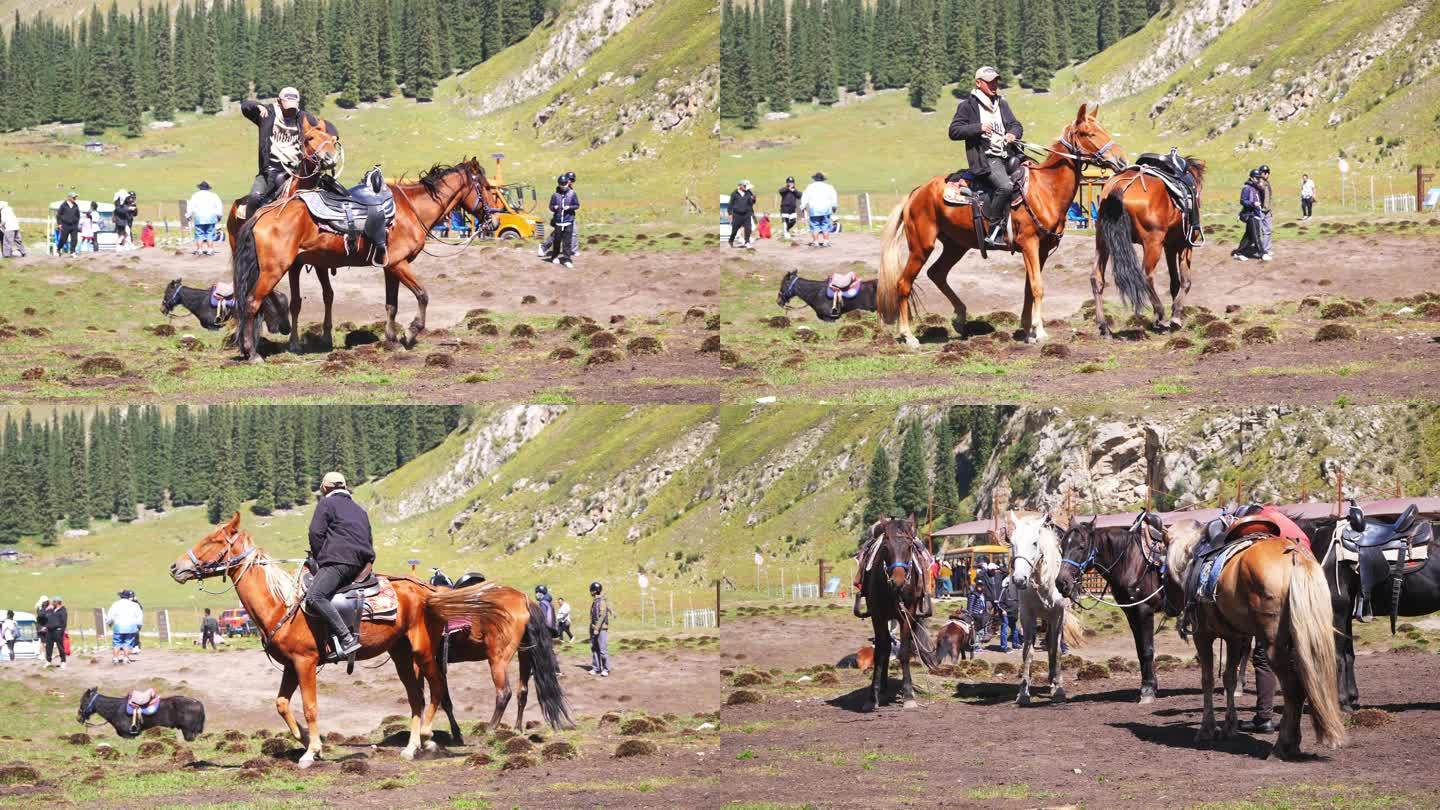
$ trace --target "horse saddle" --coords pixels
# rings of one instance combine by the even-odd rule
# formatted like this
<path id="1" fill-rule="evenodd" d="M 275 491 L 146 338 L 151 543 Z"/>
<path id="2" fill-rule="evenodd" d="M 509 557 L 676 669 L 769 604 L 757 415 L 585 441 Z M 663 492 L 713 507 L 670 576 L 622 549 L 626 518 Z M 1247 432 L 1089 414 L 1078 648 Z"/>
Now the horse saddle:
<path id="1" fill-rule="evenodd" d="M 946 201 L 954 204 L 975 203 L 983 208 L 993 194 L 988 178 L 988 174 L 978 175 L 967 168 L 959 173 L 958 178 L 960 185 L 958 192 L 958 199 L 952 198 L 947 190 Z M 1005 165 L 1014 189 L 1010 203 L 1011 208 L 1017 208 L 1021 205 L 1028 182 L 1031 161 L 1018 155 L 1012 155 L 1006 159 Z"/>
<path id="2" fill-rule="evenodd" d="M 367 565 L 353 581 L 345 585 L 330 599 L 348 630 L 358 638 L 362 621 L 381 622 L 394 622 L 398 614 L 398 597 L 389 579 L 375 575 L 371 565 Z M 339 648 L 338 639 L 332 635 L 327 639 L 326 660 L 334 660 L 332 651 Z M 308 591 L 314 576 L 307 567 L 301 574 L 302 589 Z"/>
<path id="3" fill-rule="evenodd" d="M 1190 228 L 1198 230 L 1200 221 L 1199 200 L 1199 191 L 1194 178 L 1191 174 L 1189 161 L 1178 154 L 1178 150 L 1172 147 L 1168 154 L 1146 153 L 1139 155 L 1135 163 L 1141 173 L 1154 177 L 1164 184 L 1174 203 L 1185 215 Z"/>
<path id="4" fill-rule="evenodd" d="M 234 289 L 232 283 L 221 281 L 212 285 L 209 292 L 209 302 L 216 311 L 216 322 L 223 322 L 228 318 L 234 307 Z"/>
<path id="5" fill-rule="evenodd" d="M 827 280 L 827 293 L 833 297 L 853 298 L 860 293 L 862 283 L 858 273 L 853 272 L 835 273 L 830 275 Z"/>
<path id="6" fill-rule="evenodd" d="M 1192 560 L 1186 595 L 1188 603 L 1195 601 L 1214 604 L 1218 581 L 1226 565 L 1235 555 L 1253 545 L 1255 541 L 1249 535 L 1243 539 L 1231 541 Z"/>
<path id="7" fill-rule="evenodd" d="M 141 726 L 143 717 L 154 715 L 160 706 L 161 699 L 157 691 L 153 687 L 129 692 L 126 698 L 126 710 L 131 719 L 131 733 L 138 733 Z"/>
<path id="8" fill-rule="evenodd" d="M 1355 616 L 1365 621 L 1373 615 L 1372 606 L 1373 590 L 1387 578 L 1391 581 L 1391 610 L 1392 634 L 1398 611 L 1398 603 L 1404 577 L 1425 567 L 1434 536 L 1431 522 L 1417 519 L 1418 509 L 1411 503 L 1393 524 L 1366 517 L 1358 506 L 1351 506 L 1347 525 L 1338 526 L 1340 542 L 1336 547 L 1337 562 L 1344 561 L 1354 565 L 1360 577 L 1360 593 L 1355 605 Z"/>
<path id="9" fill-rule="evenodd" d="M 1131 532 L 1139 532 L 1141 551 L 1148 564 L 1160 567 L 1163 571 L 1165 566 L 1168 541 L 1163 521 L 1158 514 L 1145 509 L 1139 514 L 1131 528 Z"/>
<path id="10" fill-rule="evenodd" d="M 393 223 L 396 209 L 392 190 L 386 185 L 380 184 L 381 190 L 376 191 L 372 182 L 364 182 L 349 188 L 342 187 L 330 176 L 322 176 L 318 189 L 300 192 L 297 196 L 303 201 L 316 223 L 323 229 L 345 237 L 347 252 L 354 252 L 357 246 L 356 237 L 363 236 L 372 244 L 384 244 L 387 231 Z"/>

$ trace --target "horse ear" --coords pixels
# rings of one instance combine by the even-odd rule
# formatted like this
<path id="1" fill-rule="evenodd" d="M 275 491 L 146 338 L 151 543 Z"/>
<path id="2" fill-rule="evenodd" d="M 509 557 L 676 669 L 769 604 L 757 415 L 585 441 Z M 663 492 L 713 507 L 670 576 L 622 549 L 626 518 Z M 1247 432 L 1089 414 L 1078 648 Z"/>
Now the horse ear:
<path id="1" fill-rule="evenodd" d="M 232 532 L 238 529 L 241 517 L 240 512 L 235 511 L 225 527 Z"/>
<path id="2" fill-rule="evenodd" d="M 1015 524 L 1019 522 L 1019 515 L 1016 515 L 1014 509 L 1007 509 L 1005 512 L 1005 535 L 1011 535 L 1015 534 Z"/>
<path id="3" fill-rule="evenodd" d="M 1077 123 L 1082 123 L 1087 119 L 1088 115 L 1087 115 L 1090 105 L 1087 103 L 1082 103 L 1079 108 L 1075 122 Z"/>

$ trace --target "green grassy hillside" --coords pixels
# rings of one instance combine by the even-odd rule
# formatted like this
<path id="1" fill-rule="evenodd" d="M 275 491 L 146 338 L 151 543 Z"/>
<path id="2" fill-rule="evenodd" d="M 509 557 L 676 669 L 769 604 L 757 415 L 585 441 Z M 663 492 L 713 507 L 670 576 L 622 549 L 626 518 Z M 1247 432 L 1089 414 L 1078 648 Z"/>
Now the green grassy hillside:
<path id="1" fill-rule="evenodd" d="M 1351 164 L 1351 178 L 1367 207 L 1372 177 L 1376 195 L 1414 193 L 1413 164 L 1440 165 L 1436 110 L 1440 110 L 1440 2 L 1262 0 L 1178 71 L 1130 96 L 1104 102 L 1100 118 L 1131 157 L 1143 151 L 1166 151 L 1171 146 L 1209 161 L 1207 208 L 1215 214 L 1233 214 L 1238 188 L 1249 169 L 1264 162 L 1272 167 L 1281 217 L 1298 214 L 1298 183 L 1302 172 L 1318 180 L 1321 215 L 1338 213 L 1337 158 L 1343 154 Z M 844 193 L 871 191 L 877 212 L 885 210 L 902 193 L 932 175 L 946 173 L 964 162 L 963 150 L 945 134 L 953 101 L 947 95 L 938 113 L 925 115 L 908 106 L 904 91 L 890 91 L 830 108 L 799 106 L 791 119 L 765 122 L 750 132 L 726 124 L 721 162 L 722 186 L 746 176 L 762 190 L 762 209 L 773 205 L 771 193 L 789 173 L 803 178 L 818 169 L 828 173 Z M 1189 3 L 1179 2 L 1177 8 L 1083 64 L 1061 71 L 1045 95 L 1014 88 L 1006 94 L 1025 126 L 1027 139 L 1048 143 L 1108 79 L 1135 68 Z M 1308 88 L 1315 91 L 1307 106 L 1281 123 L 1272 114 L 1292 92 L 1303 97 Z M 1164 98 L 1163 112 L 1151 113 Z"/>
<path id="2" fill-rule="evenodd" d="M 435 162 L 452 163 L 468 155 L 506 154 L 504 180 L 533 182 L 546 194 L 555 175 L 571 169 L 580 177 L 577 188 L 592 216 L 613 221 L 688 222 L 684 190 L 709 188 L 708 174 L 713 172 L 714 106 L 706 103 L 688 125 L 667 133 L 657 132 L 647 116 L 664 107 L 656 95 L 694 81 L 714 62 L 713 42 L 718 34 L 718 16 L 709 0 L 675 0 L 654 5 L 594 53 L 582 70 L 525 102 L 479 117 L 471 113 L 473 99 L 523 69 L 544 49 L 556 27 L 584 3 L 575 1 L 555 24 L 542 26 L 491 61 L 440 82 L 435 101 L 423 104 L 398 97 L 344 111 L 329 103 L 316 112 L 334 121 L 341 130 L 347 159 L 344 179 L 352 181 L 374 162 L 383 164 L 388 174 L 414 176 Z M 71 186 L 83 196 L 107 199 L 118 187 L 139 191 L 143 218 L 175 217 L 177 200 L 188 198 L 198 180 L 207 179 L 225 197 L 246 192 L 254 173 L 255 129 L 233 105 L 218 117 L 180 115 L 174 128 L 147 131 L 135 140 L 113 131 L 100 139 L 109 145 L 104 154 L 85 153 L 78 124 L 0 135 L 0 148 L 8 157 L 0 166 L 0 199 L 8 199 L 23 216 L 39 216 Z M 531 126 L 537 112 L 562 93 L 571 97 L 550 127 L 564 126 L 568 137 L 551 142 L 538 136 Z M 596 76 L 609 72 L 638 73 L 632 85 L 612 85 L 585 97 Z M 627 103 L 641 116 L 618 135 L 592 150 L 589 143 L 621 129 L 615 113 Z"/>
<path id="3" fill-rule="evenodd" d="M 403 500 L 434 485 L 466 451 L 466 446 L 504 410 L 490 407 L 474 413 L 472 424 L 385 479 L 356 488 L 356 499 L 371 513 L 380 572 L 405 573 L 410 559 L 419 559 L 418 572 L 427 578 L 433 565 L 454 576 L 471 569 L 528 592 L 539 582 L 580 606 L 588 604 L 587 587 L 592 579 L 603 582 L 624 627 L 638 627 L 641 607 L 637 574 L 643 570 L 649 578 L 649 593 L 664 625 L 673 593 L 675 609 L 713 606 L 711 551 L 705 535 L 703 485 L 712 473 L 707 460 L 715 434 L 715 410 L 705 406 L 581 406 L 565 411 L 476 486 L 456 492 L 442 504 L 404 519 L 394 519 Z M 19 564 L 0 563 L 0 588 L 8 607 L 28 609 L 40 594 L 63 596 L 74 614 L 109 604 L 123 586 L 136 589 L 147 608 L 194 609 L 232 607 L 234 595 L 210 595 L 170 580 L 168 566 L 212 529 L 202 507 L 188 507 L 127 524 L 94 523 L 90 537 L 63 538 L 53 547 L 21 546 L 27 558 Z M 301 510 L 262 518 L 243 511 L 242 524 L 274 557 L 303 557 L 311 506 Z M 602 527 L 577 538 L 566 527 L 572 513 L 609 498 L 622 505 Z M 650 492 L 642 482 L 662 456 L 673 461 L 672 473 Z M 458 513 L 476 510 L 452 536 L 449 530 Z M 539 530 L 532 520 L 546 514 L 564 517 Z M 226 591 L 225 583 L 213 579 L 204 584 L 208 591 Z M 669 453 L 676 446 L 692 446 L 693 453 L 677 457 Z"/>

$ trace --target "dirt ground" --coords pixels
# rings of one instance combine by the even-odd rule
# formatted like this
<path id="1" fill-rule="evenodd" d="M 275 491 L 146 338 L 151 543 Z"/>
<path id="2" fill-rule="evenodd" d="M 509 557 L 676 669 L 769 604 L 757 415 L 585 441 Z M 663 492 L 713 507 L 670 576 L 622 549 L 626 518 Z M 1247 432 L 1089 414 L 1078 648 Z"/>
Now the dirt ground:
<path id="1" fill-rule="evenodd" d="M 422 256 L 414 265 L 430 296 L 426 331 L 411 349 L 376 344 L 384 313 L 384 285 L 380 270 L 343 267 L 334 278 L 334 351 L 305 330 L 318 329 L 324 313 L 319 284 L 309 272 L 302 276 L 301 355 L 286 354 L 283 336 L 270 336 L 264 354 L 271 365 L 293 367 L 260 372 L 240 367 L 235 350 L 220 347 L 221 334 L 204 331 L 183 309 L 169 322 L 158 310 L 163 289 L 175 277 L 195 288 L 230 279 L 229 253 L 197 258 L 187 251 L 153 250 L 79 258 L 35 257 L 6 264 L 39 284 L 5 312 L 0 392 L 15 400 L 103 396 L 128 399 L 320 398 L 342 394 L 358 400 L 453 401 L 458 394 L 468 400 L 508 401 L 546 397 L 579 401 L 652 402 L 714 401 L 713 380 L 719 369 L 714 341 L 718 291 L 710 253 L 674 242 L 648 249 L 631 240 L 625 250 L 587 244 L 571 271 L 538 260 L 530 243 L 515 246 L 477 245 L 463 251 L 447 245 L 432 246 L 441 257 Z M 601 351 L 572 324 L 587 319 L 616 337 Z M 77 313 L 76 289 L 107 277 L 113 282 Z M 398 323 L 404 330 L 416 313 L 414 297 L 400 288 Z M 91 373 L 85 364 L 98 358 L 119 372 Z"/>
<path id="2" fill-rule="evenodd" d="M 972 334 L 964 341 L 950 332 L 951 307 L 923 271 L 917 284 L 920 313 L 934 330 L 917 351 L 896 345 L 872 312 L 837 325 L 821 323 L 807 307 L 782 313 L 774 301 L 783 273 L 795 269 L 816 280 L 838 270 L 859 269 L 864 278 L 876 277 L 880 238 L 868 233 L 838 234 L 834 248 L 820 249 L 763 240 L 755 250 L 731 250 L 723 259 L 723 341 L 738 375 L 729 382 L 730 399 L 775 394 L 783 399 L 832 400 L 861 387 L 886 391 L 891 398 L 1018 399 L 1242 405 L 1273 401 L 1279 391 L 1290 401 L 1309 404 L 1401 398 L 1425 394 L 1440 365 L 1440 313 L 1425 309 L 1426 301 L 1395 302 L 1427 291 L 1440 268 L 1440 240 L 1431 233 L 1330 234 L 1321 239 L 1279 239 L 1274 262 L 1235 262 L 1228 255 L 1234 243 L 1218 233 L 1195 256 L 1187 328 L 1174 336 L 1147 332 L 1139 322 L 1127 322 L 1112 282 L 1105 298 L 1120 339 L 1101 338 L 1089 310 L 1093 240 L 1086 235 L 1068 236 L 1046 269 L 1044 314 L 1050 338 L 1039 347 L 1008 340 L 1023 297 L 1024 267 L 1018 256 L 968 254 L 949 275 L 972 320 L 1001 312 L 1007 319 L 992 324 L 1000 334 Z M 1319 330 L 1334 321 L 1355 330 L 1348 338 L 1317 342 Z M 1353 314 L 1321 316 L 1322 305 L 1339 299 L 1361 304 Z M 1268 337 L 1245 335 L 1259 325 L 1270 329 Z M 859 324 L 864 332 L 843 334 L 844 324 Z M 783 313 L 790 323 L 778 328 L 770 319 Z M 1168 311 L 1170 300 L 1161 278 L 1162 299 Z M 1213 316 L 1225 325 L 1208 327 Z"/>
<path id="3" fill-rule="evenodd" d="M 446 807 L 455 796 L 537 807 L 602 806 L 697 806 L 712 792 L 718 731 L 702 729 L 705 714 L 713 719 L 720 692 L 715 644 L 676 640 L 673 645 L 656 651 L 625 650 L 612 639 L 612 676 L 602 679 L 588 674 L 588 646 L 576 643 L 561 647 L 562 686 L 581 731 L 558 735 L 535 724 L 541 719 L 533 690 L 526 714 L 528 731 L 550 739 L 568 739 L 580 750 L 577 758 L 514 771 L 468 766 L 464 758 L 483 751 L 504 759 L 473 727 L 490 719 L 494 694 L 487 665 L 457 664 L 449 671 L 457 715 L 468 742 L 406 763 L 397 757 L 404 735 L 387 738 L 380 744 L 333 744 L 326 747 L 325 759 L 304 773 L 290 765 L 298 750 L 272 764 L 296 778 L 337 776 L 348 761 L 363 760 L 365 777 L 345 777 L 325 789 L 324 803 L 392 808 L 399 799 L 389 788 L 405 784 L 404 805 Z M 0 679 L 15 680 L 76 702 L 85 688 L 98 685 L 104 694 L 117 695 L 146 684 L 200 698 L 206 705 L 208 739 L 217 739 L 227 730 L 282 732 L 285 726 L 273 709 L 279 673 L 257 648 L 210 652 L 146 650 L 137 664 L 114 667 L 106 655 L 73 657 L 67 670 L 43 670 L 37 661 L 0 667 Z M 319 700 L 322 732 L 375 737 L 374 732 L 388 715 L 408 715 L 406 700 L 389 662 L 360 662 L 351 677 L 335 666 L 322 668 Z M 612 756 L 617 745 L 628 739 L 613 722 L 596 720 L 607 713 L 671 717 L 670 733 L 650 736 L 661 748 L 657 754 L 623 759 Z M 203 739 L 192 745 L 202 770 L 229 775 L 241 767 L 209 752 Z M 166 802 L 201 804 L 236 799 L 197 784 L 196 792 L 165 796 Z M 97 742 L 116 742 L 109 727 L 90 729 Z M 72 712 L 54 721 L 66 734 L 76 729 Z M 515 723 L 513 699 L 503 722 Z M 441 713 L 435 727 L 440 734 L 448 727 Z M 0 805 L 10 795 L 0 783 Z M 304 725 L 297 693 L 295 711 Z"/>
<path id="4" fill-rule="evenodd" d="M 778 614 L 728 621 L 721 650 L 729 671 L 769 670 L 773 685 L 749 686 L 764 702 L 724 707 L 721 757 L 740 763 L 728 798 L 757 802 L 808 802 L 818 807 L 867 806 L 971 806 L 982 807 L 1330 806 L 1343 805 L 1433 807 L 1440 801 L 1440 778 L 1426 765 L 1440 711 L 1434 684 L 1440 676 L 1440 657 L 1431 652 L 1362 649 L 1356 665 L 1363 705 L 1383 710 L 1381 727 L 1352 726 L 1347 748 L 1318 752 L 1307 716 L 1301 745 L 1313 758 L 1291 763 L 1264 758 L 1274 736 L 1243 734 L 1211 745 L 1193 740 L 1200 719 L 1199 670 L 1189 662 L 1158 674 L 1162 693 L 1152 705 L 1137 705 L 1138 674 L 1123 673 L 1081 682 L 1072 668 L 1064 672 L 1069 703 L 1051 705 L 1045 685 L 1030 708 L 1015 707 L 1015 678 L 917 676 L 919 708 L 905 710 L 896 702 L 868 715 L 860 712 L 869 678 L 853 670 L 839 670 L 837 684 L 795 683 L 797 669 L 833 663 L 868 640 L 870 626 L 831 609 L 819 615 Z M 1090 660 L 1135 656 L 1128 632 L 1106 635 L 1070 652 Z M 1159 640 L 1159 653 L 1193 658 L 1193 650 L 1168 631 Z M 1019 653 L 1002 654 L 992 648 L 981 654 L 982 661 L 1019 663 Z M 1237 698 L 1246 719 L 1254 697 Z"/>

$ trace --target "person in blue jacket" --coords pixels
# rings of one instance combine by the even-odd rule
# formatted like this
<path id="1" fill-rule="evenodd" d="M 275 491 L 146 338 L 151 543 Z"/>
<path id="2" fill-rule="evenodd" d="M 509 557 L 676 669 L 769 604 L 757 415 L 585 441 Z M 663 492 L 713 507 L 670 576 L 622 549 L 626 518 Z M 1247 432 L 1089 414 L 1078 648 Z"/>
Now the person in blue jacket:
<path id="1" fill-rule="evenodd" d="M 574 188 L 574 172 L 568 172 L 557 177 L 557 188 L 551 197 L 549 207 L 552 213 L 551 223 L 553 232 L 550 250 L 546 258 L 555 264 L 569 268 L 573 267 L 573 257 L 575 218 L 575 213 L 581 205 Z"/>

